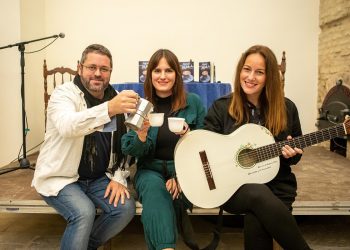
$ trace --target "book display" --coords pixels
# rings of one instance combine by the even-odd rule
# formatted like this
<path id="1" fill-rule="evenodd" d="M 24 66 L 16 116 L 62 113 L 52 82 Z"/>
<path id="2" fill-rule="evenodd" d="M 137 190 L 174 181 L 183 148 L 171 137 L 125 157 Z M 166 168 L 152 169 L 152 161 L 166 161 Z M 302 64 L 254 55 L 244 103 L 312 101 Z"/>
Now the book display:
<path id="1" fill-rule="evenodd" d="M 210 62 L 199 62 L 199 82 L 208 83 L 210 82 L 211 78 L 211 66 Z"/>
<path id="2" fill-rule="evenodd" d="M 201 83 L 207 83 L 216 82 L 215 67 L 214 63 L 209 61 L 205 62 L 199 62 L 198 66 L 198 71 L 199 73 L 198 78 L 198 82 Z M 180 62 L 180 66 L 182 71 L 182 78 L 184 83 L 188 83 L 195 82 L 194 76 L 194 63 L 191 59 L 190 61 L 184 62 Z M 143 83 L 145 82 L 147 71 L 148 61 L 139 61 L 138 65 L 139 69 L 138 82 Z"/>
<path id="3" fill-rule="evenodd" d="M 139 61 L 139 81 L 140 83 L 144 83 L 145 82 L 147 69 L 148 61 Z"/>
<path id="4" fill-rule="evenodd" d="M 182 69 L 182 76 L 184 83 L 194 82 L 194 65 L 193 61 L 188 61 L 190 62 L 180 62 L 180 65 Z"/>

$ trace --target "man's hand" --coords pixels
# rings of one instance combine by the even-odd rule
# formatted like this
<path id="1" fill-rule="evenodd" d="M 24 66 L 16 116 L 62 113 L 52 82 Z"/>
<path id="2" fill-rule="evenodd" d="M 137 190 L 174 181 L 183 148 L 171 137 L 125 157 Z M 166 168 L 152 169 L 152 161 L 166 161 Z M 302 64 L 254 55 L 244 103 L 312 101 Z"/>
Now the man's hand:
<path id="1" fill-rule="evenodd" d="M 125 195 L 129 200 L 130 198 L 130 194 L 126 187 L 123 185 L 115 181 L 110 181 L 110 182 L 107 187 L 105 193 L 104 198 L 107 198 L 109 195 L 109 204 L 115 203 L 114 204 L 114 206 L 117 207 L 120 198 L 121 200 L 121 204 L 125 204 Z"/>
<path id="2" fill-rule="evenodd" d="M 108 112 L 110 117 L 111 117 L 117 114 L 126 113 L 135 113 L 136 111 L 137 104 L 139 99 L 139 95 L 135 92 L 132 90 L 124 90 L 119 93 L 119 94 L 109 101 L 108 102 Z"/>
<path id="3" fill-rule="evenodd" d="M 282 147 L 282 155 L 287 159 L 296 155 L 297 154 L 302 154 L 303 152 L 302 150 L 296 147 L 295 148 L 291 148 L 289 145 L 285 145 L 287 146 Z M 289 135 L 287 138 L 287 140 L 291 140 L 293 138 Z"/>

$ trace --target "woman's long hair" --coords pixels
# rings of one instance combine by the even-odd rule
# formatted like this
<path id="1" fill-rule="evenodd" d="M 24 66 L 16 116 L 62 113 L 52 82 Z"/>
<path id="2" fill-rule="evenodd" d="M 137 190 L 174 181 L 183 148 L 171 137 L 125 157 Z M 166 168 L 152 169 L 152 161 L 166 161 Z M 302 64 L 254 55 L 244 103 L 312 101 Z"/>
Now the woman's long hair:
<path id="1" fill-rule="evenodd" d="M 149 101 L 154 104 L 156 103 L 156 91 L 153 85 L 152 80 L 152 71 L 158 66 L 159 62 L 164 57 L 170 67 L 175 71 L 176 77 L 174 85 L 172 91 L 172 105 L 171 112 L 175 112 L 185 107 L 186 105 L 186 93 L 183 82 L 182 77 L 182 71 L 178 59 L 174 53 L 169 50 L 165 49 L 159 49 L 152 55 L 148 63 L 146 77 L 144 85 L 145 98 Z"/>
<path id="2" fill-rule="evenodd" d="M 278 64 L 275 55 L 268 47 L 260 45 L 256 45 L 251 47 L 245 52 L 242 55 L 237 65 L 234 84 L 234 90 L 232 99 L 228 111 L 231 116 L 235 119 L 237 124 L 242 124 L 247 121 L 249 121 L 249 111 L 245 104 L 247 101 L 247 97 L 241 86 L 240 79 L 241 71 L 245 63 L 247 57 L 251 54 L 260 54 L 265 60 L 266 70 L 265 68 L 266 76 L 265 85 L 259 97 L 260 110 L 265 122 L 264 126 L 267 127 L 274 136 L 278 135 L 281 132 L 287 127 L 287 119 L 283 87 L 280 76 Z"/>

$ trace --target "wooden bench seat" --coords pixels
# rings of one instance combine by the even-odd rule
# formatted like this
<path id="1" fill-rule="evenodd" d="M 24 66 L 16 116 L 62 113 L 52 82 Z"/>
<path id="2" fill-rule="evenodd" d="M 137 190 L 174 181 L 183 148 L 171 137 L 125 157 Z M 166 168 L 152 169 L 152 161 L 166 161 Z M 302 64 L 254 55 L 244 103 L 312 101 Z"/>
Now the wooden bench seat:
<path id="1" fill-rule="evenodd" d="M 296 215 L 350 215 L 350 201 L 296 201 L 293 206 L 293 214 Z M 0 201 L 0 212 L 5 213 L 35 213 L 54 214 L 58 213 L 53 208 L 46 204 L 45 200 L 39 199 L 37 200 L 16 200 Z M 205 209 L 203 208 L 195 207 L 189 215 L 217 215 L 220 210 L 217 208 Z M 138 202 L 136 202 L 136 214 L 141 216 L 142 209 L 142 205 Z"/>
<path id="2" fill-rule="evenodd" d="M 300 163 L 293 170 L 298 178 L 298 195 L 293 207 L 293 215 L 350 215 L 350 160 L 321 147 L 314 146 L 306 149 Z M 34 171 L 30 169 L 21 169 L 19 170 L 0 175 L 0 212 L 7 213 L 57 213 L 54 209 L 47 205 L 30 185 Z M 218 214 L 218 208 L 206 209 L 195 207 L 192 213 L 194 215 L 214 215 Z M 137 203 L 136 214 L 140 215 L 142 210 L 142 205 Z"/>
<path id="3" fill-rule="evenodd" d="M 293 170 L 298 180 L 298 194 L 297 199 L 293 205 L 293 215 L 350 215 L 350 160 L 331 152 L 324 148 L 315 146 L 306 149 L 300 163 Z M 33 175 L 33 170 L 29 169 L 22 169 L 0 175 L 0 213 L 35 213 L 56 214 L 57 212 L 52 207 L 48 206 L 30 185 Z M 218 215 L 218 208 L 206 209 L 195 207 L 190 215 Z M 142 205 L 137 201 L 136 215 L 140 215 L 142 211 Z M 111 240 L 104 245 L 104 250 L 111 249 Z M 274 244 L 274 250 L 279 250 L 281 249 L 275 241 Z M 31 162 L 35 162 L 35 159 L 30 159 Z"/>

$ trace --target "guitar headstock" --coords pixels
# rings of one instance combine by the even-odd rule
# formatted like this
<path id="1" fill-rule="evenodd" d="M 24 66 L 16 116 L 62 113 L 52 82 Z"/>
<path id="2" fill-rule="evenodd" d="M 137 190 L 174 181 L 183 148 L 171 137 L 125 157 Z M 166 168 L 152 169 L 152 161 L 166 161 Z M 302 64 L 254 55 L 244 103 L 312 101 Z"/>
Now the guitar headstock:
<path id="1" fill-rule="evenodd" d="M 350 133 L 350 116 L 348 115 L 345 116 L 345 121 L 343 123 L 345 131 L 345 132 L 348 136 Z"/>

